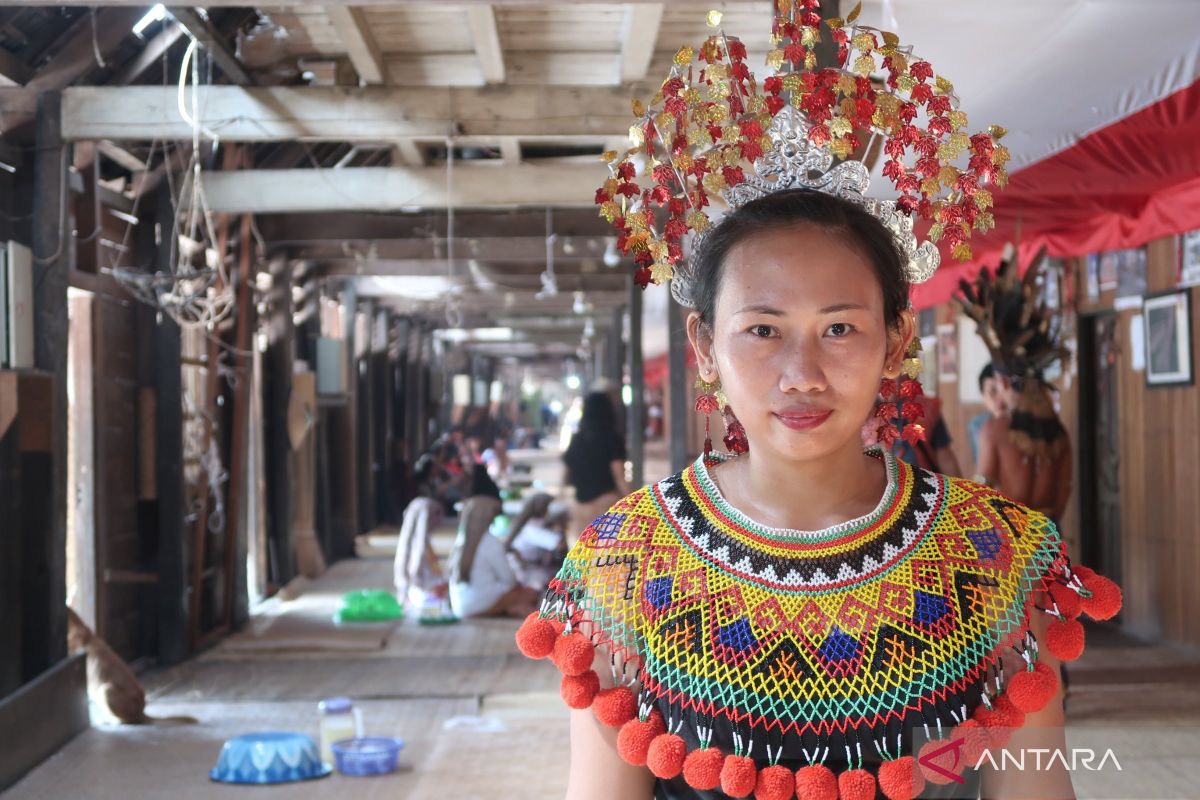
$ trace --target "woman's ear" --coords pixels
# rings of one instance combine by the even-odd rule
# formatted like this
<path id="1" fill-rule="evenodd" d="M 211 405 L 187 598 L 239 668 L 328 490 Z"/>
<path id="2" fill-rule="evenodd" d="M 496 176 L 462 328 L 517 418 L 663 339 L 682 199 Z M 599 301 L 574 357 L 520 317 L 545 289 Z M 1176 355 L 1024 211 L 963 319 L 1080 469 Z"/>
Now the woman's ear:
<path id="1" fill-rule="evenodd" d="M 698 371 L 701 379 L 712 382 L 718 378 L 713 350 L 713 339 L 710 325 L 704 322 L 698 312 L 692 311 L 688 316 L 686 322 L 687 335 L 696 355 Z"/>
<path id="2" fill-rule="evenodd" d="M 884 365 L 884 376 L 890 378 L 896 378 L 900 373 L 909 344 L 916 334 L 916 325 L 914 312 L 910 308 L 902 311 L 895 326 L 889 327 L 888 334 L 888 345 Z"/>

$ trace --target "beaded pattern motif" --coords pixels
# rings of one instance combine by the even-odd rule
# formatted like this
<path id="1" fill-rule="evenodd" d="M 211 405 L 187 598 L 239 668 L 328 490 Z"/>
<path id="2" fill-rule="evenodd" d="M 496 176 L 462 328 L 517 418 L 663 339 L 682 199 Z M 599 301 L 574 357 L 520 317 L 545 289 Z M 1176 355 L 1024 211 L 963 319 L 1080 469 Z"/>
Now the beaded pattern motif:
<path id="1" fill-rule="evenodd" d="M 645 697 L 699 717 L 721 717 L 743 730 L 826 736 L 865 726 L 879 731 L 910 712 L 958 706 L 1025 630 L 1029 596 L 1067 563 L 1060 537 L 1050 521 L 983 486 L 913 468 L 887 455 L 888 489 L 878 508 L 869 515 L 826 531 L 806 533 L 758 527 L 724 503 L 701 459 L 677 475 L 622 499 L 586 529 L 546 596 L 543 613 L 576 623 L 589 619 L 596 643 L 609 645 L 620 662 L 631 656 L 641 665 L 638 677 Z"/>

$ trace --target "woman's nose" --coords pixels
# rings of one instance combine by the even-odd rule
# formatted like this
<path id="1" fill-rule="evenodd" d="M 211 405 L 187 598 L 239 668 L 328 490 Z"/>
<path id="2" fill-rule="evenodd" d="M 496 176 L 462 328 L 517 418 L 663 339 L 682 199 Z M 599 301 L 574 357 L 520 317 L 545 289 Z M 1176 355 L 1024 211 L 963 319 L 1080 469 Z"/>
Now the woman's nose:
<path id="1" fill-rule="evenodd" d="M 828 386 L 823 364 L 819 344 L 805 339 L 794 341 L 793 346 L 785 349 L 780 366 L 780 390 L 785 393 L 792 391 L 807 392 L 823 391 Z"/>

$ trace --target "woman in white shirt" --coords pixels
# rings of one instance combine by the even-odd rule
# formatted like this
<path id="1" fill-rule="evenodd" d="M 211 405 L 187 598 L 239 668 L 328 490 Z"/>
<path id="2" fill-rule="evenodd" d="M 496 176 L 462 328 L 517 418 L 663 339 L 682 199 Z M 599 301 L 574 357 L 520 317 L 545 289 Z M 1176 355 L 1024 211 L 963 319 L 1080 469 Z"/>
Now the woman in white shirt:
<path id="1" fill-rule="evenodd" d="M 492 522 L 501 510 L 500 492 L 482 464 L 474 467 L 472 492 L 460 514 L 459 532 L 449 566 L 450 578 L 449 595 L 452 609 L 459 618 L 474 617 L 509 616 L 523 618 L 533 611 L 538 599 L 538 591 L 520 584 L 508 560 L 505 544 L 489 532 Z"/>

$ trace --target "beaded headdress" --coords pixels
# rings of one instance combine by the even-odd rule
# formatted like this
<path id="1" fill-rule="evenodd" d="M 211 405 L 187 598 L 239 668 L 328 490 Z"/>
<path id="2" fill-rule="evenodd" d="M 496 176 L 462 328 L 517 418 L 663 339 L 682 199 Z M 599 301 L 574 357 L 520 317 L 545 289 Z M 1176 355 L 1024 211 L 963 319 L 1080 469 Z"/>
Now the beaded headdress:
<path id="1" fill-rule="evenodd" d="M 619 231 L 618 247 L 636 261 L 635 280 L 642 287 L 671 280 L 673 294 L 681 303 L 692 305 L 682 240 L 691 233 L 693 250 L 710 227 L 709 202 L 718 194 L 731 209 L 784 188 L 809 188 L 863 204 L 891 230 L 907 259 L 910 283 L 929 279 L 939 263 L 939 242 L 961 261 L 972 257 L 968 241 L 972 233 L 993 227 L 991 185 L 1005 185 L 1008 150 L 996 142 L 1005 132 L 997 127 L 970 135 L 951 83 L 891 33 L 857 23 L 858 7 L 845 18 L 821 19 L 818 0 L 776 0 L 768 65 L 774 72 L 759 83 L 747 64 L 746 45 L 720 28 L 720 12 L 709 12 L 708 22 L 715 32 L 697 49 L 685 46 L 676 53 L 669 75 L 647 107 L 635 99 L 630 150 L 603 154 L 612 173 L 595 194 L 601 215 Z M 899 193 L 895 200 L 868 199 L 869 170 L 863 159 L 886 157 L 882 171 Z M 835 66 L 819 67 L 816 51 L 825 27 L 836 46 Z M 917 242 L 916 217 L 929 224 L 924 241 Z"/>

